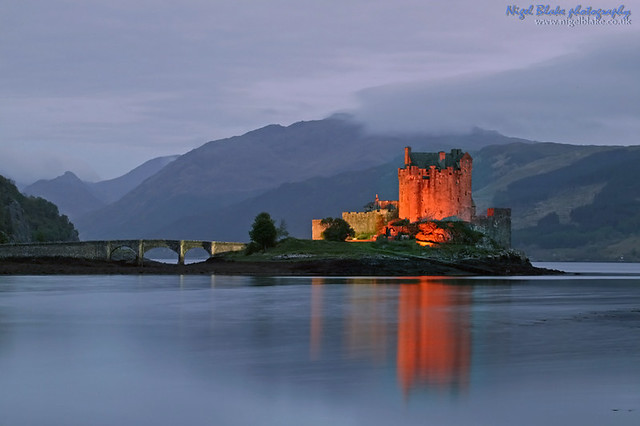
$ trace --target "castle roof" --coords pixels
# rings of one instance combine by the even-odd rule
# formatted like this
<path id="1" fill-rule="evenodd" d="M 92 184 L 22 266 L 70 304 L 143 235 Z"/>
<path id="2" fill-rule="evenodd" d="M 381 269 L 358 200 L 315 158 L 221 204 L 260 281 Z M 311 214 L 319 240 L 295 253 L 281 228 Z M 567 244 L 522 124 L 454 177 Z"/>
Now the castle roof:
<path id="1" fill-rule="evenodd" d="M 460 160 L 466 154 L 460 149 L 452 149 L 451 152 L 444 155 L 444 160 L 442 160 L 439 152 L 431 153 L 409 152 L 411 164 L 420 168 L 427 169 L 434 165 L 439 169 L 444 169 L 450 167 L 456 169 L 460 169 Z"/>

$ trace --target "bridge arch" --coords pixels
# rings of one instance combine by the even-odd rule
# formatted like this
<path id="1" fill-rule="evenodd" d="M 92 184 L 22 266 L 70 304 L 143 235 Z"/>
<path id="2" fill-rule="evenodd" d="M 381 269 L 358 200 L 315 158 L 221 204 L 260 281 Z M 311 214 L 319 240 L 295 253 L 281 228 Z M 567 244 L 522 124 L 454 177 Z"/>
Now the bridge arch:
<path id="1" fill-rule="evenodd" d="M 106 245 L 106 256 L 108 261 L 111 261 L 114 253 L 118 250 L 123 249 L 129 249 L 133 251 L 139 264 L 141 264 L 140 253 L 141 240 L 111 240 L 109 241 L 105 241 Z"/>
<path id="2" fill-rule="evenodd" d="M 178 257 L 178 264 L 184 264 L 184 259 L 181 255 L 180 250 L 180 241 L 172 240 L 143 240 L 141 250 L 141 259 L 139 259 L 140 264 L 144 256 L 147 252 L 153 249 L 161 248 L 165 248 L 170 250 L 175 253 Z"/>
<path id="3" fill-rule="evenodd" d="M 128 245 L 118 245 L 109 249 L 108 248 L 107 259 L 108 261 L 117 260 L 115 261 L 124 260 L 137 260 L 138 255 L 137 246 L 132 247 Z"/>

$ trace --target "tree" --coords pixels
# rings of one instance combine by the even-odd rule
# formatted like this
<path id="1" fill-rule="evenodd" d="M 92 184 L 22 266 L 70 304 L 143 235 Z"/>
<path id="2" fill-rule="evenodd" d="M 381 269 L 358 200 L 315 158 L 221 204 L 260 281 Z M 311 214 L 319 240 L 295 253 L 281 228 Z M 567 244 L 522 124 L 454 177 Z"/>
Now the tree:
<path id="1" fill-rule="evenodd" d="M 364 208 L 364 212 L 371 212 L 375 210 L 377 210 L 378 206 L 375 200 L 364 205 L 363 210 Z"/>
<path id="2" fill-rule="evenodd" d="M 287 238 L 290 236 L 287 227 L 286 223 L 284 219 L 281 219 L 278 227 L 277 228 L 277 238 L 278 240 L 282 240 Z"/>
<path id="3" fill-rule="evenodd" d="M 255 218 L 252 227 L 249 233 L 252 242 L 263 250 L 276 245 L 277 231 L 273 220 L 269 214 L 265 212 L 261 212 Z"/>
<path id="4" fill-rule="evenodd" d="M 329 217 L 322 219 L 321 224 L 324 225 L 328 225 L 322 235 L 325 240 L 332 241 L 345 241 L 349 237 L 355 237 L 355 232 L 351 226 L 344 219 L 338 218 L 333 218 Z"/>

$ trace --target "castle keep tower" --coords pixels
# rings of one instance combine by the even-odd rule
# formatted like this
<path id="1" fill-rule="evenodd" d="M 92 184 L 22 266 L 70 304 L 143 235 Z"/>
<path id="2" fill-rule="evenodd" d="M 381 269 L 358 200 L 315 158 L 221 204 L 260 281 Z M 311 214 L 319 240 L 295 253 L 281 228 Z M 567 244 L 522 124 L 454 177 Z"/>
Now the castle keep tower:
<path id="1" fill-rule="evenodd" d="M 468 153 L 464 153 L 459 149 L 454 149 L 448 154 L 444 152 L 434 153 L 412 153 L 410 147 L 405 147 L 405 166 L 398 170 L 399 190 L 399 199 L 398 208 L 399 218 L 415 222 L 421 219 L 430 219 L 439 220 L 449 217 L 455 216 L 469 223 L 475 215 L 475 205 L 472 199 L 471 185 L 472 165 L 472 158 Z"/>

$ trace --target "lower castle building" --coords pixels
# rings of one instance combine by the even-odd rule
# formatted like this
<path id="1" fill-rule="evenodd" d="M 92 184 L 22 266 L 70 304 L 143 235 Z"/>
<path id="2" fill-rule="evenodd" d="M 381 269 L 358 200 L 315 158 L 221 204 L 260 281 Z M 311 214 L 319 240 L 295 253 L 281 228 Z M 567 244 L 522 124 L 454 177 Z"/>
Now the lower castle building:
<path id="1" fill-rule="evenodd" d="M 406 147 L 404 155 L 404 167 L 398 169 L 399 201 L 382 201 L 376 196 L 372 211 L 362 212 L 342 212 L 342 218 L 349 223 L 356 233 L 356 239 L 372 239 L 379 235 L 393 236 L 393 229 L 389 225 L 394 222 L 405 219 L 411 222 L 435 220 L 461 220 L 470 223 L 505 247 L 511 247 L 511 210 L 503 208 L 489 208 L 486 216 L 477 216 L 474 202 L 472 198 L 472 158 L 469 154 L 459 149 L 454 149 L 449 153 L 442 152 L 434 153 L 413 153 L 410 147 Z M 312 239 L 321 239 L 324 228 L 320 220 L 312 220 Z"/>

